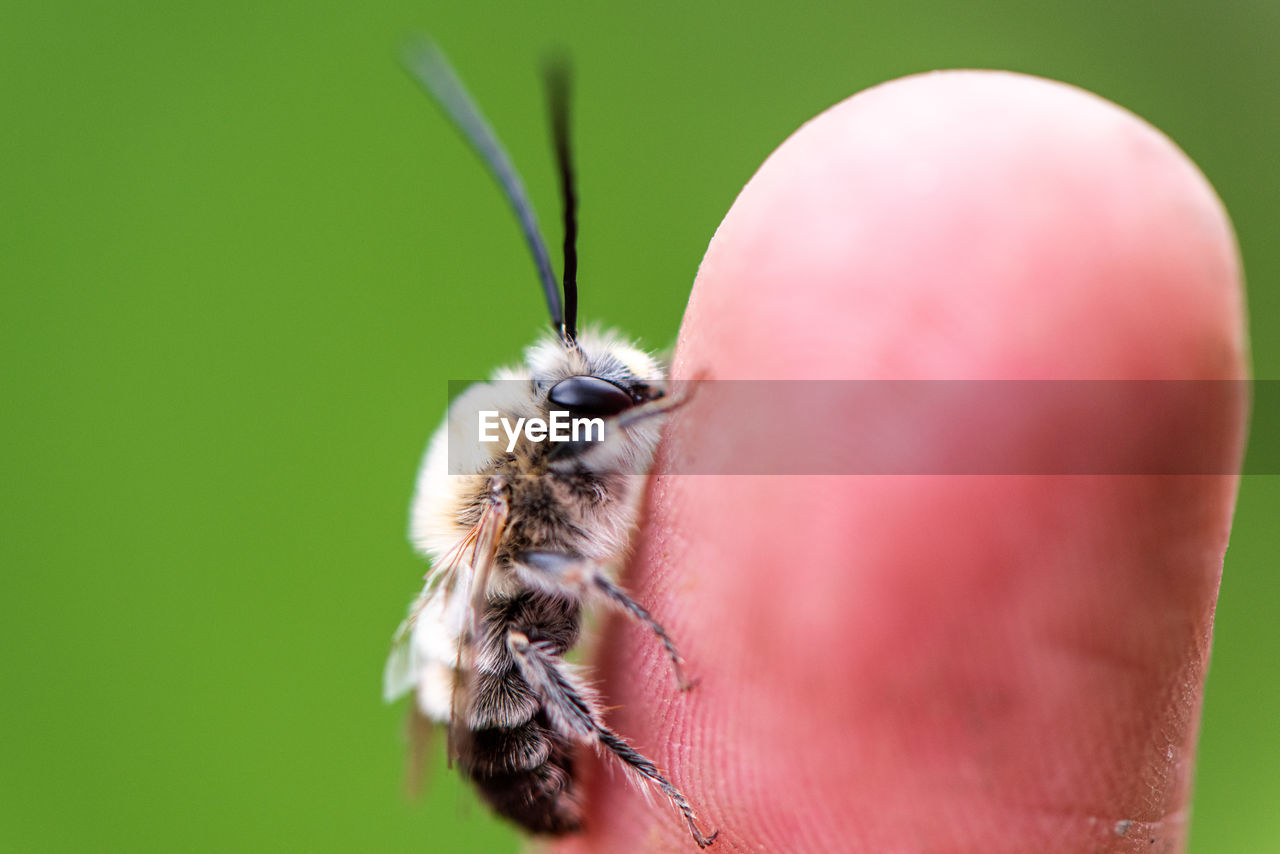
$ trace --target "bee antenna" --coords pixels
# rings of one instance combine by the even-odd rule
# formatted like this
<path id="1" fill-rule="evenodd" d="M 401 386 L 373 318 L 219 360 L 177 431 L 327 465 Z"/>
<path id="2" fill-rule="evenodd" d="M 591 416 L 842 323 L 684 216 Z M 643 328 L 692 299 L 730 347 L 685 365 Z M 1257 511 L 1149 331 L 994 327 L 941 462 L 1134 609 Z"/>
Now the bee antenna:
<path id="1" fill-rule="evenodd" d="M 564 337 L 567 344 L 576 340 L 576 323 L 578 304 L 578 295 L 576 278 L 578 265 L 576 244 L 577 232 L 577 201 L 569 125 L 571 68 L 567 56 L 558 52 L 547 63 L 545 73 L 552 127 L 553 139 L 559 174 L 564 224 L 563 261 Z"/>
<path id="2" fill-rule="evenodd" d="M 444 55 L 431 40 L 423 36 L 415 39 L 406 45 L 402 54 L 403 63 L 410 74 L 435 100 L 492 174 L 517 217 L 523 234 L 533 256 L 546 297 L 553 328 L 566 343 L 573 341 L 573 320 L 567 327 L 558 284 L 555 279 L 547 249 L 538 226 L 535 214 L 524 187 L 506 152 Z"/>

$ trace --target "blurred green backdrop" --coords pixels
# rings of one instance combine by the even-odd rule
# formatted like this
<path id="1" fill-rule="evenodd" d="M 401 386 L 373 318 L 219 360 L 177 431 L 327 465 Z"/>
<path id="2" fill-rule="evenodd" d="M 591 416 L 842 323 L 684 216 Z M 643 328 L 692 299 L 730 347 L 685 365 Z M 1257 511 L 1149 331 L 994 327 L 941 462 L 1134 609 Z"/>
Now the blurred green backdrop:
<path id="1" fill-rule="evenodd" d="M 509 146 L 553 234 L 557 207 L 536 65 L 549 45 L 567 45 L 578 63 L 584 316 L 621 324 L 657 347 L 671 343 L 705 243 L 753 168 L 802 121 L 866 86 L 915 71 L 955 66 L 1013 68 L 1077 83 L 1130 108 L 1164 130 L 1200 164 L 1233 213 L 1249 277 L 1256 376 L 1280 379 L 1279 229 L 1280 5 L 1273 2 L 982 2 L 646 4 L 401 2 L 5 3 L 0 8 L 0 267 L 4 355 L 3 537 L 0 851 L 514 851 L 519 842 L 441 770 L 421 805 L 402 796 L 401 709 L 380 704 L 380 671 L 391 631 L 424 570 L 403 541 L 407 501 L 420 451 L 444 409 L 445 379 L 480 375 L 517 352 L 545 320 L 530 262 L 495 188 L 394 58 L 405 34 L 429 29 L 449 53 Z M 1272 565 L 1280 478 L 1249 477 L 1244 484 L 1223 590 L 1203 731 L 1192 847 L 1194 853 L 1280 851 L 1280 684 L 1275 677 L 1280 580 Z"/>

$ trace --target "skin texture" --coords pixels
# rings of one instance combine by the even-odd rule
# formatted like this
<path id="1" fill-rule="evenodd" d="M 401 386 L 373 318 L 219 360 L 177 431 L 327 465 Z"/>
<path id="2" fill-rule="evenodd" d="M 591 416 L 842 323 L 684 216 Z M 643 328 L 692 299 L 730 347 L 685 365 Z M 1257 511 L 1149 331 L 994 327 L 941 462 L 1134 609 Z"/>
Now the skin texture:
<path id="1" fill-rule="evenodd" d="M 662 652 L 643 628 L 612 619 L 597 662 L 612 725 L 671 774 L 709 829 L 721 830 L 714 852 L 1010 852 L 1177 852 L 1185 848 L 1195 742 L 1217 590 L 1237 486 L 1236 476 L 667 476 L 705 448 L 734 448 L 734 434 L 706 435 L 693 404 L 674 416 L 650 490 L 648 517 L 624 582 L 672 632 L 700 685 L 681 695 Z M 907 78 L 858 94 L 808 123 L 773 154 L 742 192 L 709 245 L 685 315 L 673 375 L 719 379 L 1240 379 L 1247 373 L 1242 296 L 1234 239 L 1221 204 L 1191 162 L 1151 126 L 1099 98 L 1061 84 L 1000 72 L 946 72 Z M 622 772 L 586 761 L 587 834 L 554 843 L 555 852 L 697 851 L 669 802 L 642 794 Z M 1171 429 L 1180 413 L 1120 395 L 1097 411 L 1176 457 L 1188 437 Z M 1244 404 L 1235 399 L 1199 440 L 1232 472 L 1243 443 Z M 1049 448 L 1069 447 L 1073 436 L 1048 413 L 1029 412 L 1021 425 Z M 781 429 L 802 414 L 763 405 L 758 419 Z M 938 431 L 905 423 L 903 441 L 937 442 Z M 961 423 L 947 432 L 952 440 L 982 442 Z"/>

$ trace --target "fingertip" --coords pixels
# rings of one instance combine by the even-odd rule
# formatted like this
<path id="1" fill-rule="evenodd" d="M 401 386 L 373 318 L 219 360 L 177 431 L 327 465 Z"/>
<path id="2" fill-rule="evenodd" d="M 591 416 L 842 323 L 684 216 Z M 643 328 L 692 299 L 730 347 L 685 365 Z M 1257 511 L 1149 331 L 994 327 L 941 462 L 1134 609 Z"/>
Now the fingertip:
<path id="1" fill-rule="evenodd" d="M 671 631 L 702 685 L 677 695 L 662 658 L 640 631 L 617 625 L 602 660 L 616 727 L 667 768 L 727 850 L 888 850 L 901 845 L 987 851 L 1075 850 L 1114 828 L 1107 816 L 1153 827 L 1174 845 L 1181 835 L 1212 609 L 1235 491 L 1235 478 L 680 477 L 682 459 L 708 446 L 733 447 L 735 435 L 700 433 L 697 420 L 677 413 L 651 492 L 649 518 L 628 581 Z M 1158 131 L 1113 104 L 1064 84 L 999 72 L 945 72 L 898 80 L 846 100 L 807 124 L 773 154 L 746 186 L 708 247 L 685 318 L 673 374 L 723 380 L 846 380 L 1241 379 L 1247 374 L 1242 299 L 1234 238 L 1220 202 L 1195 166 Z M 571 850 L 683 850 L 692 843 L 662 798 L 647 805 L 619 779 L 596 778 L 589 807 L 594 829 Z M 1242 408 L 1204 439 L 1238 461 L 1243 433 Z M 1158 443 L 1167 416 L 1131 407 L 1123 412 Z M 764 403 L 757 417 L 785 423 L 805 416 Z"/>
<path id="2" fill-rule="evenodd" d="M 1096 378 L 1237 378 L 1243 376 L 1245 343 L 1238 259 L 1232 229 L 1220 201 L 1196 166 L 1160 131 L 1112 103 L 1069 85 L 1009 72 L 956 71 L 922 74 L 882 84 L 844 101 L 807 123 L 773 153 L 744 189 L 709 245 L 684 318 L 675 375 L 710 369 L 717 378 Z"/>

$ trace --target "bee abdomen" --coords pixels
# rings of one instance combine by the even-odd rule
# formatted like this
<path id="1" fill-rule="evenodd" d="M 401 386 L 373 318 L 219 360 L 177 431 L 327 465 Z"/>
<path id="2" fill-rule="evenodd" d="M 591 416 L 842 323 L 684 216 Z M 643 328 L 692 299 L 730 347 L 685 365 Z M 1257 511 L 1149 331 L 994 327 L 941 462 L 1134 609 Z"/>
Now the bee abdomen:
<path id="1" fill-rule="evenodd" d="M 512 728 L 493 728 L 472 732 L 468 765 L 473 777 L 502 775 L 529 771 L 547 763 L 551 753 L 551 743 L 547 733 L 536 722 L 530 721 L 523 725 Z"/>
<path id="2" fill-rule="evenodd" d="M 468 727 L 474 732 L 501 730 L 514 731 L 531 720 L 537 712 L 540 704 L 525 681 L 515 674 L 513 664 L 508 663 L 507 669 L 497 672 L 482 673 L 477 676 L 474 686 L 475 697 L 470 705 L 467 721 Z"/>
<path id="3" fill-rule="evenodd" d="M 577 800 L 570 745 L 553 730 L 542 703 L 522 676 L 506 647 L 508 633 L 513 630 L 563 651 L 576 639 L 578 628 L 578 606 L 573 600 L 523 590 L 515 596 L 490 601 L 485 618 L 484 642 L 478 657 L 481 664 L 471 681 L 467 720 L 467 742 L 461 765 L 484 799 L 499 814 L 533 833 L 560 835 L 578 830 L 582 822 L 581 808 Z"/>
<path id="4" fill-rule="evenodd" d="M 473 733 L 472 751 L 466 769 L 484 800 L 498 813 L 534 833 L 559 835 L 576 831 L 581 827 L 582 818 L 574 784 L 572 760 L 565 745 L 550 733 L 543 722 L 534 720 L 520 727 Z M 511 767 L 525 762 L 530 764 L 522 768 Z"/>

